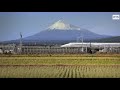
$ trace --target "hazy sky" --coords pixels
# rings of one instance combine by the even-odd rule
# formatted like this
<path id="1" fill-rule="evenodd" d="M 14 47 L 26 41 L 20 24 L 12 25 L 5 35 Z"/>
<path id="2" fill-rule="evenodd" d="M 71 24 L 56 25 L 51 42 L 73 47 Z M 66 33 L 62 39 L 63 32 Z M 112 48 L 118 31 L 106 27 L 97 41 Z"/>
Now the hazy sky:
<path id="1" fill-rule="evenodd" d="M 117 14 L 120 15 L 120 12 L 0 12 L 0 41 L 10 40 L 17 39 L 20 37 L 19 34 L 21 31 L 23 35 L 23 37 L 26 37 L 37 33 L 41 31 L 46 29 L 48 26 L 57 21 L 61 19 L 61 18 L 67 23 L 72 24 L 78 26 L 82 28 L 85 28 L 96 33 L 100 34 L 111 35 L 115 35 L 120 36 L 120 20 L 112 20 L 112 16 L 113 14 Z"/>

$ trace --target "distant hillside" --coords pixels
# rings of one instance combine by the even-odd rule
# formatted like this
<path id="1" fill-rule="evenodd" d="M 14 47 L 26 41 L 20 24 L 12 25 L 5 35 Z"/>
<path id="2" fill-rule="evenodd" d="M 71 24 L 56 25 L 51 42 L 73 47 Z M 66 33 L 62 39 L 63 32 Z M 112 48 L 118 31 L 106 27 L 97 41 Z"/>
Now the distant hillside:
<path id="1" fill-rule="evenodd" d="M 116 36 L 112 37 L 106 38 L 94 40 L 96 42 L 120 42 L 120 36 Z"/>

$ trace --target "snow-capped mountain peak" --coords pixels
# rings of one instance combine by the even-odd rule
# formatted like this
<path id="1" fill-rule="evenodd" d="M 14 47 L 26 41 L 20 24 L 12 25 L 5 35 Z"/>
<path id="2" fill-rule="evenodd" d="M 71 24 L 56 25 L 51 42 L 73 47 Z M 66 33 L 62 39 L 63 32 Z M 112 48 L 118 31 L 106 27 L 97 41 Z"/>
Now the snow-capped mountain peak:
<path id="1" fill-rule="evenodd" d="M 48 29 L 53 30 L 55 29 L 60 30 L 80 30 L 80 28 L 76 26 L 69 24 L 65 23 L 63 20 L 59 20 L 52 25 L 48 27 Z"/>

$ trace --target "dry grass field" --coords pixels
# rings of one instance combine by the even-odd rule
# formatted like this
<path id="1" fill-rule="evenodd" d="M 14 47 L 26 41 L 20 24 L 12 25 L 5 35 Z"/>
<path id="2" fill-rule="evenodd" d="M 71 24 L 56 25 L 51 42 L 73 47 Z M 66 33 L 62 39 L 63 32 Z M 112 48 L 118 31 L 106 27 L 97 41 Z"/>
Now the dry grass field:
<path id="1" fill-rule="evenodd" d="M 120 54 L 84 54 L 78 55 L 72 54 L 62 55 L 56 54 L 54 55 L 0 55 L 0 78 L 120 78 Z"/>

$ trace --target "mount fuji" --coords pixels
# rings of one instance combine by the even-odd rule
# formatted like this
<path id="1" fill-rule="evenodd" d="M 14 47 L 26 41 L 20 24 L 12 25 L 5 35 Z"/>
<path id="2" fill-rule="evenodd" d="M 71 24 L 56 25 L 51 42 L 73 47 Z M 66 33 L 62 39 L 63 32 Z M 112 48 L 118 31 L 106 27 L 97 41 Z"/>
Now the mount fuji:
<path id="1" fill-rule="evenodd" d="M 26 37 L 26 38 L 23 39 L 25 40 L 40 41 L 60 41 L 64 40 L 62 41 L 68 41 L 66 40 L 71 41 L 76 41 L 78 37 L 81 37 L 82 36 L 84 40 L 89 40 L 100 39 L 109 37 L 111 36 L 105 35 L 100 35 L 90 31 L 89 30 L 78 27 L 64 22 L 63 20 L 60 20 L 56 22 L 50 26 L 45 30 L 38 33 L 34 35 Z"/>
<path id="2" fill-rule="evenodd" d="M 44 44 L 62 44 L 67 43 L 73 41 L 71 42 L 76 42 L 76 40 L 80 40 L 83 39 L 85 41 L 93 41 L 99 39 L 108 38 L 112 36 L 107 35 L 103 35 L 97 34 L 93 32 L 92 32 L 89 30 L 82 28 L 79 27 L 71 24 L 69 24 L 62 20 L 58 20 L 58 21 L 49 26 L 47 29 L 40 32 L 31 36 L 30 36 L 23 38 L 22 39 L 23 43 L 31 43 L 35 44 L 33 43 Z M 19 39 L 15 40 L 12 40 L 8 42 L 10 43 L 18 43 L 19 45 Z"/>

